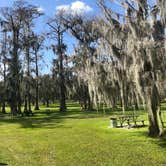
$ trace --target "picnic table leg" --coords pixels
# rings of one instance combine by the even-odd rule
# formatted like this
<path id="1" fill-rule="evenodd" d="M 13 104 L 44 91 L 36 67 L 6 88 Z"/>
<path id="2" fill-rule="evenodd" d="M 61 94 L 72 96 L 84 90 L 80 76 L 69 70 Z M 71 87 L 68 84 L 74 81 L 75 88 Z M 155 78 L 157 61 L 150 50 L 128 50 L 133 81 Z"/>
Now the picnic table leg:
<path id="1" fill-rule="evenodd" d="M 121 127 L 123 127 L 123 122 L 120 122 Z"/>
<path id="2" fill-rule="evenodd" d="M 145 126 L 144 121 L 143 119 L 142 121 L 142 125 Z"/>
<path id="3" fill-rule="evenodd" d="M 131 120 L 127 119 L 128 128 L 130 128 L 130 121 Z"/>
<path id="4" fill-rule="evenodd" d="M 137 126 L 137 123 L 135 119 L 134 124 L 135 122 L 135 126 Z"/>
<path id="5" fill-rule="evenodd" d="M 130 121 L 131 120 L 127 119 L 127 124 L 130 125 Z"/>

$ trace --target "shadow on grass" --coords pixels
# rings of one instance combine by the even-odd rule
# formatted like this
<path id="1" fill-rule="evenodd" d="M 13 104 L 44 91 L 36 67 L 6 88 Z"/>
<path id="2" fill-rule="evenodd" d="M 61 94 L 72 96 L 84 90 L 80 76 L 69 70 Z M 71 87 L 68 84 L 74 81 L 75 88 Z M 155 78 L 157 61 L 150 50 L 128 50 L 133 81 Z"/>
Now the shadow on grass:
<path id="1" fill-rule="evenodd" d="M 0 166 L 7 166 L 9 164 L 4 163 L 0 163 Z"/>
<path id="2" fill-rule="evenodd" d="M 114 112 L 113 110 L 109 108 L 105 108 L 105 113 L 104 115 L 104 110 L 100 109 L 98 113 L 94 110 L 95 111 L 81 111 L 78 103 L 67 103 L 68 109 L 68 111 L 63 113 L 58 111 L 57 107 L 59 107 L 59 105 L 58 104 L 54 104 L 50 105 L 51 106 L 47 108 L 43 106 L 41 106 L 41 110 L 39 111 L 32 111 L 34 112 L 34 116 L 24 117 L 12 117 L 8 114 L 0 114 L 0 123 L 17 123 L 21 125 L 21 127 L 26 128 L 50 128 L 65 127 L 65 125 L 63 123 L 64 121 L 68 119 L 72 120 L 77 120 L 95 118 L 99 118 L 105 116 L 110 117 L 108 116 L 114 115 L 118 115 L 122 114 L 121 108 L 119 106 Z M 132 112 L 130 111 L 129 111 L 127 112 Z"/>
<path id="3" fill-rule="evenodd" d="M 4 116 L 6 117 L 1 117 L 0 119 L 0 123 L 12 123 L 10 124 L 16 123 L 20 124 L 22 128 L 56 128 L 64 126 L 62 125 L 63 119 L 58 118 L 56 114 L 51 114 L 48 116 L 49 115 L 36 114 L 35 112 L 34 116 L 24 117 L 12 117 L 8 115 Z"/>
<path id="4" fill-rule="evenodd" d="M 166 134 L 160 138 L 152 140 L 152 144 L 153 143 L 157 145 L 161 148 L 165 149 L 166 151 Z"/>
<path id="5" fill-rule="evenodd" d="M 0 114 L 0 124 L 7 123 L 11 123 L 11 124 L 15 123 L 20 124 L 22 128 L 47 128 L 51 129 L 56 128 L 72 128 L 70 127 L 66 127 L 63 122 L 68 119 L 72 120 L 77 120 L 86 119 L 95 118 L 103 116 L 102 114 L 96 114 L 96 112 L 94 111 L 81 111 L 77 109 L 73 109 L 72 107 L 72 110 L 67 112 L 62 112 L 50 110 L 48 112 L 47 108 L 46 111 L 34 111 L 34 115 L 32 116 L 22 116 L 24 117 L 19 116 L 13 117 L 9 115 L 11 114 Z"/>
<path id="6" fill-rule="evenodd" d="M 161 109 L 161 110 L 166 111 L 166 106 L 162 106 Z"/>
<path id="7" fill-rule="evenodd" d="M 148 135 L 148 131 L 136 131 L 132 133 L 132 136 L 135 136 L 139 138 L 143 137 L 150 141 L 152 144 L 155 144 L 161 148 L 164 148 L 166 151 L 166 131 L 163 135 L 163 136 L 157 138 L 151 137 Z M 144 139 L 141 141 L 146 141 Z"/>
<path id="8" fill-rule="evenodd" d="M 73 107 L 72 108 L 76 107 L 77 109 L 81 107 L 79 103 L 74 102 L 72 103 L 73 102 L 70 102 L 66 103 L 67 108 Z M 50 104 L 48 108 L 47 106 L 48 110 L 50 108 L 58 109 L 57 108 L 59 109 L 59 103 L 54 103 L 56 104 Z M 41 108 L 46 108 L 46 106 L 41 106 Z"/>

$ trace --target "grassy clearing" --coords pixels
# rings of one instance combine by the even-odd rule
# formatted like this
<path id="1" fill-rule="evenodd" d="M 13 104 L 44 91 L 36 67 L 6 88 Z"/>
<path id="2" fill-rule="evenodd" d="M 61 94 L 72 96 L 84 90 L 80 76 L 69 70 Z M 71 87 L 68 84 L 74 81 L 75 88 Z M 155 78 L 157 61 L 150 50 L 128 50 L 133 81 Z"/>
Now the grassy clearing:
<path id="1" fill-rule="evenodd" d="M 0 116 L 0 163 L 5 163 L 11 166 L 86 166 L 152 166 L 166 166 L 166 139 L 154 139 L 147 137 L 147 127 L 135 129 L 109 129 L 109 119 L 110 115 L 119 114 L 121 113 L 119 111 L 111 113 L 106 110 L 106 114 L 104 115 L 100 113 L 92 112 L 85 113 L 80 111 L 79 105 L 68 103 L 68 113 L 60 114 L 58 111 L 58 105 L 53 105 L 49 108 L 51 112 L 47 114 L 45 112 L 46 108 L 42 106 L 41 110 L 32 117 L 20 117 Z M 142 118 L 147 119 L 147 114 L 141 111 L 137 114 L 141 114 Z M 165 104 L 161 107 L 165 110 Z"/>

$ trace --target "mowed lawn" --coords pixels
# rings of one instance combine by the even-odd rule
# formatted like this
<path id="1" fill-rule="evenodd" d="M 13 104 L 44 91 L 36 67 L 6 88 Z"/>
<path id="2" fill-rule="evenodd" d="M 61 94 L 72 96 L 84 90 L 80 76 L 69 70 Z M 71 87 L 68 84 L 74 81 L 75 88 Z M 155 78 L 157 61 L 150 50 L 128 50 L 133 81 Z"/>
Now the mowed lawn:
<path id="1" fill-rule="evenodd" d="M 50 112 L 44 110 L 49 109 L 43 107 L 39 112 L 35 113 L 33 117 L 11 117 L 8 115 L 0 115 L 0 165 L 7 164 L 10 166 L 166 166 L 166 138 L 158 139 L 149 138 L 147 134 L 148 129 L 147 126 L 143 128 L 125 129 L 120 128 L 114 129 L 109 128 L 109 118 L 111 114 L 119 114 L 122 112 L 108 112 L 104 115 L 101 113 L 97 114 L 96 112 L 84 112 L 80 111 L 79 105 L 70 103 L 68 105 L 68 112 L 61 114 L 58 111 L 58 105 L 53 105 L 49 108 Z M 141 118 L 147 120 L 147 113 L 142 111 L 137 113 Z"/>

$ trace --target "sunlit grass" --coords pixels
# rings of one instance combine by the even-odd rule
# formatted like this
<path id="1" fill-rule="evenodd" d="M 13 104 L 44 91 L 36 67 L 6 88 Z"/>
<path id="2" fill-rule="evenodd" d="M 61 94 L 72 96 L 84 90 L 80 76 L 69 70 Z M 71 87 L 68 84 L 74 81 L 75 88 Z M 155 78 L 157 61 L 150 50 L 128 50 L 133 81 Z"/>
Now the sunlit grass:
<path id="1" fill-rule="evenodd" d="M 147 127 L 134 129 L 113 129 L 109 128 L 109 119 L 110 115 L 121 114 L 121 111 L 111 112 L 108 108 L 105 115 L 100 111 L 97 115 L 96 111 L 92 112 L 86 112 L 80 111 L 79 105 L 75 103 L 68 103 L 68 112 L 61 114 L 58 110 L 58 104 L 50 105 L 50 108 L 45 108 L 43 105 L 40 110 L 31 117 L 11 117 L 7 115 L 0 117 L 0 163 L 5 163 L 12 166 L 67 166 L 131 166 L 135 165 L 142 166 L 162 166 L 166 165 L 166 139 L 152 139 L 147 136 Z M 147 119 L 147 115 L 145 111 L 135 112 L 140 115 L 140 118 Z M 45 113 L 46 109 L 50 109 L 50 113 Z M 165 105 L 161 105 L 164 109 Z"/>

